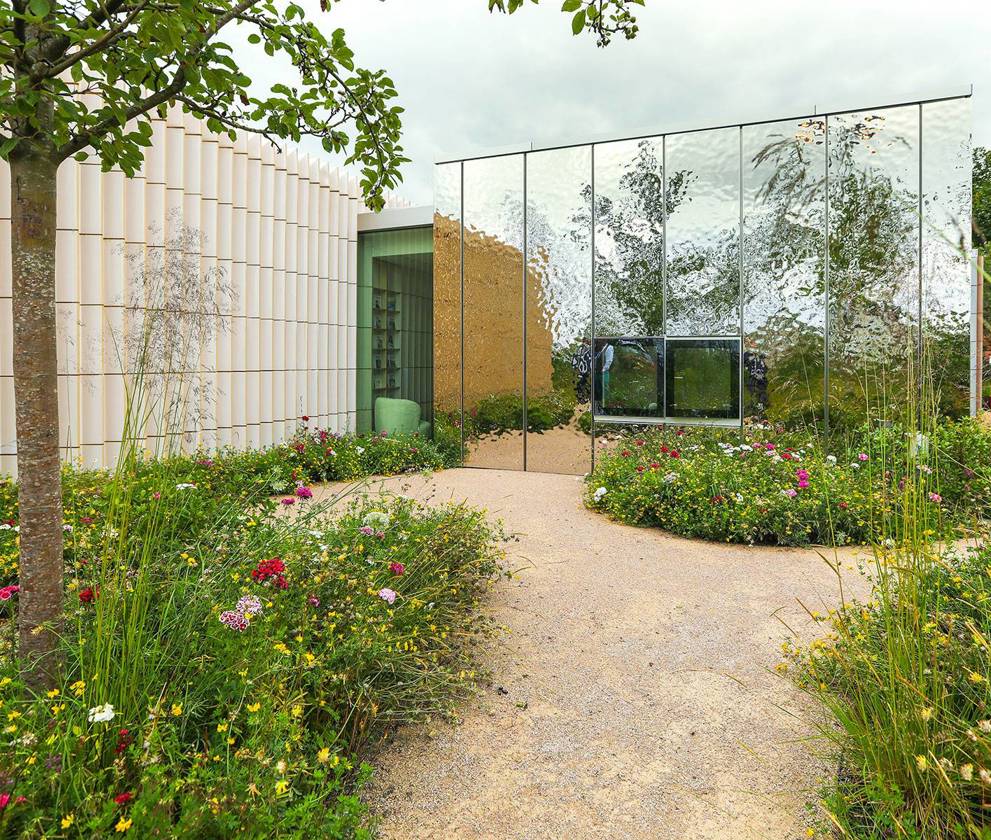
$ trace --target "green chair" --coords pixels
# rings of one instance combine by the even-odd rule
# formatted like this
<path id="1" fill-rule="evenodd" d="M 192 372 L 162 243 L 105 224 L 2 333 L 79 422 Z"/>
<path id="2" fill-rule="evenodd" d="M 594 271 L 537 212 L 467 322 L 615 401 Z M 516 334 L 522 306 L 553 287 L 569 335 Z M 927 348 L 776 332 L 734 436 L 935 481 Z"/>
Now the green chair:
<path id="1" fill-rule="evenodd" d="M 389 434 L 409 434 L 418 433 L 425 438 L 429 438 L 430 432 L 430 422 L 420 420 L 421 410 L 419 404 L 412 400 L 378 397 L 374 404 L 375 429 L 377 433 L 385 432 Z"/>

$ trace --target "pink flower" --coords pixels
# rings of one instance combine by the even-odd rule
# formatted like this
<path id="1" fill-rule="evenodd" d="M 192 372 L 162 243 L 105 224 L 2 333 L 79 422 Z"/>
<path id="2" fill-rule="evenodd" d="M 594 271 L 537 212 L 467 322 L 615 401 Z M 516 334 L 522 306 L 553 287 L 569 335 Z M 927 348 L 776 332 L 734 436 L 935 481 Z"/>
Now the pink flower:
<path id="1" fill-rule="evenodd" d="M 360 534 L 367 536 L 371 536 L 375 533 L 374 529 L 367 525 L 363 525 L 358 529 Z"/>
<path id="2" fill-rule="evenodd" d="M 789 496 L 787 497 L 793 498 L 797 496 L 797 491 L 793 488 L 789 488 L 783 491 L 784 495 Z"/>
<path id="3" fill-rule="evenodd" d="M 295 499 L 290 497 L 281 499 L 281 504 L 287 507 L 291 506 L 295 504 Z"/>
<path id="4" fill-rule="evenodd" d="M 19 585 L 10 585 L 0 589 L 0 601 L 5 601 L 10 600 L 13 595 L 19 592 Z"/>
<path id="5" fill-rule="evenodd" d="M 296 496 L 302 499 L 309 499 L 313 497 L 313 494 L 310 488 L 301 485 L 296 488 L 295 492 Z"/>
<path id="6" fill-rule="evenodd" d="M 807 489 L 810 485 L 808 481 L 806 480 L 800 480 L 797 485 L 799 489 Z"/>
<path id="7" fill-rule="evenodd" d="M 798 469 L 796 472 L 796 476 L 799 481 L 808 481 L 809 475 L 808 471 L 804 469 Z"/>
<path id="8" fill-rule="evenodd" d="M 857 457 L 859 461 L 864 462 L 868 461 L 869 457 L 867 453 L 860 452 Z"/>
<path id="9" fill-rule="evenodd" d="M 382 588 L 378 593 L 378 597 L 379 597 L 391 605 L 395 602 L 397 596 L 396 592 L 389 588 Z"/>
<path id="10" fill-rule="evenodd" d="M 389 567 L 390 571 L 394 574 L 398 576 L 403 575 L 405 571 L 405 567 L 403 563 L 397 562 L 392 562 Z"/>
<path id="11" fill-rule="evenodd" d="M 935 492 L 931 492 L 927 495 L 930 501 L 939 504 L 942 500 L 941 495 Z"/>
<path id="12" fill-rule="evenodd" d="M 0 795 L 0 810 L 4 809 L 9 804 L 10 798 L 10 793 L 4 793 Z"/>
<path id="13" fill-rule="evenodd" d="M 248 621 L 243 613 L 235 610 L 228 610 L 221 613 L 219 617 L 220 622 L 231 629 L 240 632 L 246 630 L 248 626 Z"/>
<path id="14" fill-rule="evenodd" d="M 308 603 L 312 606 L 316 607 L 320 605 L 320 599 L 315 596 L 310 596 L 308 599 Z"/>

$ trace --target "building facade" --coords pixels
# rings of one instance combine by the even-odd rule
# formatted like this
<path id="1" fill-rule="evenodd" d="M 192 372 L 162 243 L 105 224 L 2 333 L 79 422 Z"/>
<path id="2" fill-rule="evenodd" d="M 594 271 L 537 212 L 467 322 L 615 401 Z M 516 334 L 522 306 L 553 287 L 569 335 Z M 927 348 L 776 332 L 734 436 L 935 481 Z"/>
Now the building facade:
<path id="1" fill-rule="evenodd" d="M 210 132 L 197 120 L 175 108 L 165 118 L 152 121 L 153 139 L 140 173 L 128 179 L 119 171 L 101 172 L 98 161 L 67 161 L 60 167 L 57 242 L 57 290 L 60 435 L 63 455 L 92 468 L 111 465 L 118 449 L 126 400 L 123 370 L 135 363 L 125 340 L 132 314 L 165 294 L 179 308 L 185 305 L 175 295 L 216 294 L 217 329 L 205 331 L 196 348 L 185 347 L 182 363 L 193 394 L 182 419 L 185 448 L 264 447 L 293 434 L 302 414 L 335 431 L 357 428 L 357 216 L 363 208 L 356 178 L 329 165 L 327 161 L 290 147 L 281 152 L 254 136 L 231 138 Z M 16 471 L 16 438 L 11 354 L 10 199 L 8 166 L 0 161 L 0 474 Z M 160 424 L 148 423 L 148 448 L 155 450 L 163 432 Z"/>

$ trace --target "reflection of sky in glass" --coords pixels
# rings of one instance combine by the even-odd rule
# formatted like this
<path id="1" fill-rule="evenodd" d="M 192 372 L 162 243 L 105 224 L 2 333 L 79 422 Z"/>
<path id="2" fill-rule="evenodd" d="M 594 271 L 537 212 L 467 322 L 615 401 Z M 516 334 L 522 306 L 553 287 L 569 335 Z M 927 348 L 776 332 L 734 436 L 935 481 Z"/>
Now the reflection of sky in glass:
<path id="1" fill-rule="evenodd" d="M 522 250 L 522 188 L 523 154 L 466 161 L 464 165 L 464 209 L 466 226 L 496 236 L 504 243 Z"/>

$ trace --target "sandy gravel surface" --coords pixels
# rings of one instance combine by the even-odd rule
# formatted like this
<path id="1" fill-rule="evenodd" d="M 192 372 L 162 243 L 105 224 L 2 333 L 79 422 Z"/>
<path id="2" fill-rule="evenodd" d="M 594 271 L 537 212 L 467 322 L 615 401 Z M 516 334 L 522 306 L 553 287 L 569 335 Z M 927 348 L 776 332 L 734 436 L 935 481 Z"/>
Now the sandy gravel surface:
<path id="1" fill-rule="evenodd" d="M 804 837 L 807 803 L 827 766 L 815 758 L 808 746 L 812 710 L 788 681 L 772 672 L 787 632 L 781 621 L 806 634 L 813 626 L 797 601 L 819 610 L 838 601 L 836 577 L 814 551 L 711 545 L 617 524 L 582 508 L 580 479 L 573 476 L 460 469 L 425 478 L 387 479 L 383 486 L 435 501 L 465 500 L 485 507 L 521 537 L 510 546 L 509 562 L 519 577 L 494 589 L 491 606 L 497 620 L 509 629 L 484 656 L 494 683 L 464 709 L 462 722 L 400 731 L 375 760 L 379 769 L 371 794 L 386 838 L 649 838 L 690 840 Z M 847 585 L 862 586 L 852 571 Z"/>

